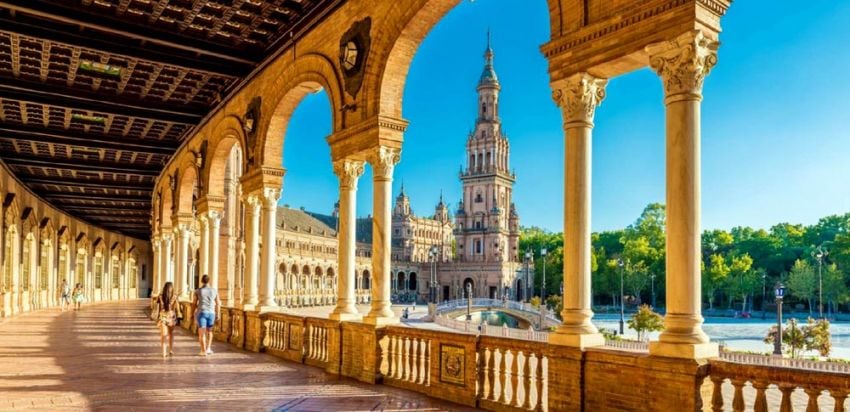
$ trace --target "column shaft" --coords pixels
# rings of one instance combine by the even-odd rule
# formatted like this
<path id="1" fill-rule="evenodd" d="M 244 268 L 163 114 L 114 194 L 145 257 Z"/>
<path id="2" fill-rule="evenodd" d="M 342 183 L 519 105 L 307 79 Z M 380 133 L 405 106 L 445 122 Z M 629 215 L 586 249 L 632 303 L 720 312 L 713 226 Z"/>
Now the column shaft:
<path id="1" fill-rule="evenodd" d="M 555 95 L 563 111 L 565 135 L 565 158 L 564 259 L 563 263 L 564 287 L 562 318 L 563 322 L 556 333 L 550 335 L 550 343 L 581 347 L 604 345 L 604 339 L 591 322 L 593 314 L 591 307 L 591 162 L 593 118 L 596 106 L 603 100 L 606 81 L 583 73 L 569 77 L 562 89 L 556 89 Z"/>
<path id="2" fill-rule="evenodd" d="M 207 216 L 199 216 L 200 235 L 199 256 L 199 272 L 200 276 L 209 275 L 209 220 Z"/>
<path id="3" fill-rule="evenodd" d="M 258 291 L 259 241 L 260 213 L 260 201 L 256 195 L 250 195 L 246 198 L 245 205 L 245 220 L 246 224 L 245 233 L 246 242 L 245 265 L 245 282 L 243 306 L 246 310 L 253 310 L 259 302 Z"/>
<path id="4" fill-rule="evenodd" d="M 260 279 L 260 305 L 265 310 L 277 307 L 274 294 L 275 286 L 275 268 L 276 246 L 276 219 L 277 203 L 279 196 L 279 191 L 275 189 L 265 189 L 263 194 L 262 233 L 262 249 Z"/>
<path id="5" fill-rule="evenodd" d="M 219 289 L 219 268 L 220 226 L 221 214 L 216 211 L 211 211 L 209 214 L 209 238 L 208 267 L 210 279 L 210 283 L 213 288 Z"/>
<path id="6" fill-rule="evenodd" d="M 373 277 L 371 310 L 364 320 L 367 323 L 376 325 L 397 323 L 398 319 L 391 308 L 391 285 L 392 281 L 391 258 L 391 218 L 392 206 L 391 202 L 393 169 L 400 159 L 400 151 L 396 149 L 380 147 L 370 161 L 373 171 L 373 232 L 372 259 Z"/>
<path id="7" fill-rule="evenodd" d="M 339 207 L 338 248 L 338 288 L 337 305 L 330 315 L 330 319 L 341 320 L 353 320 L 361 317 L 355 305 L 354 279 L 355 275 L 356 240 L 356 201 L 357 181 L 364 171 L 364 162 L 352 160 L 342 160 L 334 163 L 334 171 L 340 180 Z"/>
<path id="8" fill-rule="evenodd" d="M 709 342 L 709 337 L 702 331 L 701 300 L 700 167 L 700 105 L 703 80 L 716 62 L 717 42 L 704 36 L 699 30 L 682 35 L 673 41 L 647 48 L 651 64 L 662 79 L 665 91 L 667 152 L 666 157 L 667 180 L 666 213 L 667 240 L 666 245 L 666 304 L 665 329 L 661 334 L 658 342 L 651 342 L 649 353 L 660 356 L 690 358 L 718 357 L 718 346 Z"/>
<path id="9" fill-rule="evenodd" d="M 188 224 L 182 224 L 178 226 L 178 242 L 177 265 L 177 277 L 176 282 L 177 284 L 175 289 L 181 299 L 185 299 L 189 297 L 188 282 L 188 267 L 190 232 Z"/>

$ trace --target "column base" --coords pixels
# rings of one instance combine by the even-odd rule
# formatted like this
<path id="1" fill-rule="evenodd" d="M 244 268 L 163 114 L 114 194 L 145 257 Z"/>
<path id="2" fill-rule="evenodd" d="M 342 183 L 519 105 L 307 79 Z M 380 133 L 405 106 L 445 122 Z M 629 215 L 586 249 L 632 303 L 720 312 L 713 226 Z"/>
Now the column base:
<path id="1" fill-rule="evenodd" d="M 550 333 L 549 336 L 548 343 L 552 345 L 567 346 L 582 349 L 590 347 L 605 346 L 605 339 L 603 335 L 599 333 L 579 334 L 573 334 L 561 333 L 556 331 L 555 333 Z"/>
<path id="2" fill-rule="evenodd" d="M 257 311 L 262 313 L 269 312 L 273 312 L 277 311 L 280 307 L 277 305 L 259 305 Z"/>
<path id="3" fill-rule="evenodd" d="M 390 317 L 386 316 L 377 316 L 370 314 L 363 318 L 363 323 L 376 326 L 395 325 L 400 323 L 400 319 L 394 316 Z"/>
<path id="4" fill-rule="evenodd" d="M 719 357 L 719 348 L 718 344 L 714 342 L 696 343 L 673 343 L 658 341 L 649 342 L 649 349 L 650 355 L 662 357 L 686 359 L 703 359 Z"/>
<path id="5" fill-rule="evenodd" d="M 254 303 L 255 304 L 247 303 L 246 303 L 241 306 L 241 309 L 245 312 L 250 312 L 258 310 L 258 304 Z"/>
<path id="6" fill-rule="evenodd" d="M 362 315 L 358 313 L 338 313 L 334 312 L 329 315 L 329 319 L 337 321 L 359 321 L 362 319 Z"/>

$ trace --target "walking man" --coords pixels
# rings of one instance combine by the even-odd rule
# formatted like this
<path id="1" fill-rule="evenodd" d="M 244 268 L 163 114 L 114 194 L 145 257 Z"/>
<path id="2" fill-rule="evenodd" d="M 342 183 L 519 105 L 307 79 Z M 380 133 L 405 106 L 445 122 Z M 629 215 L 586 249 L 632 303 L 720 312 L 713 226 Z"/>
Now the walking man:
<path id="1" fill-rule="evenodd" d="M 71 289 L 66 279 L 63 279 L 61 286 L 61 292 L 60 307 L 62 312 L 64 312 L 67 305 L 70 309 L 71 303 Z"/>
<path id="2" fill-rule="evenodd" d="M 202 286 L 195 291 L 192 302 L 198 326 L 198 336 L 201 347 L 200 356 L 204 356 L 213 354 L 211 347 L 213 336 L 213 330 L 215 319 L 219 316 L 221 303 L 216 289 L 212 288 L 209 284 L 209 276 L 205 274 L 201 278 Z"/>

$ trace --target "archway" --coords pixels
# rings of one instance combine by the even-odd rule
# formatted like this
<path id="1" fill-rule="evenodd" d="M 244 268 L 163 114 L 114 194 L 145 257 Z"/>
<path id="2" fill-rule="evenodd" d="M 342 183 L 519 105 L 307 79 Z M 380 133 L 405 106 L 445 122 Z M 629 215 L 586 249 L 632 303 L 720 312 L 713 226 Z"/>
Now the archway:
<path id="1" fill-rule="evenodd" d="M 416 272 L 412 272 L 409 274 L 408 289 L 412 291 L 416 291 L 418 288 L 417 280 L 417 276 Z"/>
<path id="2" fill-rule="evenodd" d="M 463 298 L 467 298 L 470 297 L 469 293 L 472 293 L 473 298 L 475 295 L 475 287 L 473 279 L 469 278 L 467 278 L 463 281 L 462 288 L 462 294 Z"/>
<path id="3" fill-rule="evenodd" d="M 368 270 L 364 270 L 362 276 L 362 282 L 363 286 L 362 286 L 364 290 L 370 290 L 371 288 L 371 282 L 370 273 Z"/>
<path id="4" fill-rule="evenodd" d="M 405 272 L 400 271 L 397 275 L 396 290 L 400 292 L 401 292 L 406 290 L 405 279 Z"/>

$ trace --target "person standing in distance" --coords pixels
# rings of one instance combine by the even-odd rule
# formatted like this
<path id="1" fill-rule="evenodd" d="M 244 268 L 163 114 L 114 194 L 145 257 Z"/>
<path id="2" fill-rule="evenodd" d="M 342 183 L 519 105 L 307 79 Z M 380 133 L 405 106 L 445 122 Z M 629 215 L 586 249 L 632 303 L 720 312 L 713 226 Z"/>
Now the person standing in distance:
<path id="1" fill-rule="evenodd" d="M 198 336 L 201 347 L 200 356 L 204 356 L 213 354 L 211 348 L 213 337 L 213 330 L 215 319 L 219 316 L 221 303 L 216 289 L 212 288 L 209 284 L 209 276 L 205 274 L 201 280 L 202 286 L 195 291 L 192 302 L 198 327 Z"/>

